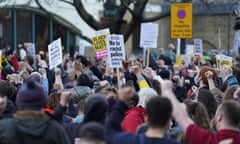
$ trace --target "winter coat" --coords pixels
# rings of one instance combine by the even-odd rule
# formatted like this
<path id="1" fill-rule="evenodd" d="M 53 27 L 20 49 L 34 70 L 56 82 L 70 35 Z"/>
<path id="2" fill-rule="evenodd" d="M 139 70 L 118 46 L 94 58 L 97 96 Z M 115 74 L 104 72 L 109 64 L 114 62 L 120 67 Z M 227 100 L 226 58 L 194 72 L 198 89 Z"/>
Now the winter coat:
<path id="1" fill-rule="evenodd" d="M 123 120 L 121 125 L 123 130 L 124 131 L 130 133 L 136 133 L 138 126 L 144 123 L 145 122 L 146 110 L 144 108 L 138 107 L 134 107 L 130 109 L 125 113 L 125 116 Z"/>
<path id="2" fill-rule="evenodd" d="M 57 122 L 44 113 L 40 112 L 30 111 L 20 111 L 22 112 L 17 112 L 14 118 L 6 119 L 0 121 L 0 143 L 3 144 L 44 144 L 42 143 L 51 144 L 68 144 L 70 143 L 68 138 L 62 126 Z"/>
<path id="3" fill-rule="evenodd" d="M 11 118 L 14 113 L 16 112 L 16 108 L 12 101 L 10 100 L 8 100 L 7 103 L 5 111 L 4 111 L 2 116 L 0 116 L 0 119 L 9 118 Z"/>

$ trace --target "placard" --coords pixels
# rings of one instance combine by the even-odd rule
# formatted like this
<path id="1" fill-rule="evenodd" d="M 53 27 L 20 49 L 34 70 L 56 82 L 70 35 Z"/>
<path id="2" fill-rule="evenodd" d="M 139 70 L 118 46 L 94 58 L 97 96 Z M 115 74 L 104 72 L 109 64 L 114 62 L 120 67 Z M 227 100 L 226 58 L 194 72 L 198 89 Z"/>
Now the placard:
<path id="1" fill-rule="evenodd" d="M 157 44 L 158 32 L 158 26 L 159 28 L 158 24 L 152 23 L 142 23 L 141 26 L 141 30 L 140 43 L 140 47 L 145 48 L 157 48 Z"/>
<path id="2" fill-rule="evenodd" d="M 203 53 L 203 46 L 202 39 L 194 39 L 194 45 L 193 54 L 197 54 L 202 55 Z"/>
<path id="3" fill-rule="evenodd" d="M 62 63 L 62 47 L 61 40 L 60 38 L 54 41 L 50 44 L 48 46 L 49 62 L 49 69 L 53 69 L 54 68 L 60 64 Z"/>
<path id="4" fill-rule="evenodd" d="M 106 37 L 107 43 L 108 54 L 108 58 L 109 66 L 112 68 L 121 68 L 122 66 L 122 61 L 125 60 L 125 51 L 124 40 L 123 35 L 109 35 Z"/>
<path id="5" fill-rule="evenodd" d="M 240 34 L 237 32 L 236 31 L 234 40 L 233 49 L 234 51 L 237 56 L 239 55 L 240 43 Z"/>
<path id="6" fill-rule="evenodd" d="M 97 36 L 102 35 L 106 35 L 110 34 L 110 29 L 108 28 L 104 28 L 106 29 L 102 29 L 95 32 L 97 33 L 95 35 Z"/>
<path id="7" fill-rule="evenodd" d="M 193 8 L 192 3 L 172 3 L 171 6 L 171 38 L 180 38 L 184 39 L 188 38 L 192 38 L 192 15 Z"/>
<path id="8" fill-rule="evenodd" d="M 228 65 L 230 67 L 234 66 L 233 65 L 233 58 L 229 56 L 223 55 L 216 55 L 216 62 L 217 68 L 221 69 L 219 68 L 223 65 Z"/>
<path id="9" fill-rule="evenodd" d="M 28 42 L 30 43 L 24 43 L 25 48 L 26 46 L 27 52 L 28 54 L 34 57 L 36 56 L 36 50 L 35 45 L 36 44 L 32 43 Z"/>
<path id="10" fill-rule="evenodd" d="M 36 58 L 35 60 L 36 54 L 36 48 L 34 43 L 28 42 L 29 43 L 24 43 L 25 48 L 26 46 L 27 54 L 31 55 L 34 59 L 34 68 L 36 65 Z"/>
<path id="11" fill-rule="evenodd" d="M 80 40 L 79 43 L 79 55 L 82 55 L 82 57 L 85 53 L 85 45 L 83 40 Z"/>

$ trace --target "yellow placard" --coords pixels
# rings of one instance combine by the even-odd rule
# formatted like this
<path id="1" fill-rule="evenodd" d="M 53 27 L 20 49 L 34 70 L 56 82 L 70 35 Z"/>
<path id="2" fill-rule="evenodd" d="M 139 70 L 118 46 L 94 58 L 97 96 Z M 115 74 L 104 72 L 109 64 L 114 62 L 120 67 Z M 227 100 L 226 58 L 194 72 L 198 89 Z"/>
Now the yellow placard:
<path id="1" fill-rule="evenodd" d="M 94 51 L 96 52 L 100 51 L 105 50 L 107 49 L 106 42 L 106 35 L 98 35 L 100 36 L 93 37 L 92 40 Z"/>
<path id="2" fill-rule="evenodd" d="M 184 38 L 182 39 L 188 38 L 192 38 L 192 14 L 193 8 L 192 3 L 172 3 L 171 6 L 171 38 Z"/>
<path id="3" fill-rule="evenodd" d="M 182 56 L 180 55 L 176 55 L 176 63 L 180 68 L 182 65 Z"/>
<path id="4" fill-rule="evenodd" d="M 216 58 L 216 67 L 219 69 L 222 67 L 220 66 L 227 65 L 230 67 L 234 66 L 233 65 L 232 57 L 227 56 L 223 55 L 217 55 Z"/>

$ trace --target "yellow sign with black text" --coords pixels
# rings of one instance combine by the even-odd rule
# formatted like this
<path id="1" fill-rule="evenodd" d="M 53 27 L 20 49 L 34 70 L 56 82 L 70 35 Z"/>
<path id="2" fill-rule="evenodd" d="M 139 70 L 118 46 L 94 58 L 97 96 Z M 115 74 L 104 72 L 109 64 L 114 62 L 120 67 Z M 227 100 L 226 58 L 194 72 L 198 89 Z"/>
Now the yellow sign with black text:
<path id="1" fill-rule="evenodd" d="M 181 38 L 183 39 L 192 38 L 192 23 L 193 11 L 193 7 L 192 3 L 172 3 L 171 6 L 171 38 Z"/>

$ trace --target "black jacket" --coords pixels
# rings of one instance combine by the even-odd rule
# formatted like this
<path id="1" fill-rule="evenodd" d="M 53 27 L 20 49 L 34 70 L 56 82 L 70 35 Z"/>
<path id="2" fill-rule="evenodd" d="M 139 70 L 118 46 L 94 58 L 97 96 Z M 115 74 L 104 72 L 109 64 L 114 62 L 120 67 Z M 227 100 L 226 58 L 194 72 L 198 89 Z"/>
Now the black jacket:
<path id="1" fill-rule="evenodd" d="M 68 144 L 70 143 L 68 138 L 62 126 L 57 122 L 45 114 L 40 112 L 33 112 L 27 111 L 29 112 L 17 112 L 15 117 L 14 118 L 4 119 L 0 121 L 0 143 L 3 144 L 28 144 L 32 143 L 37 144 Z"/>

